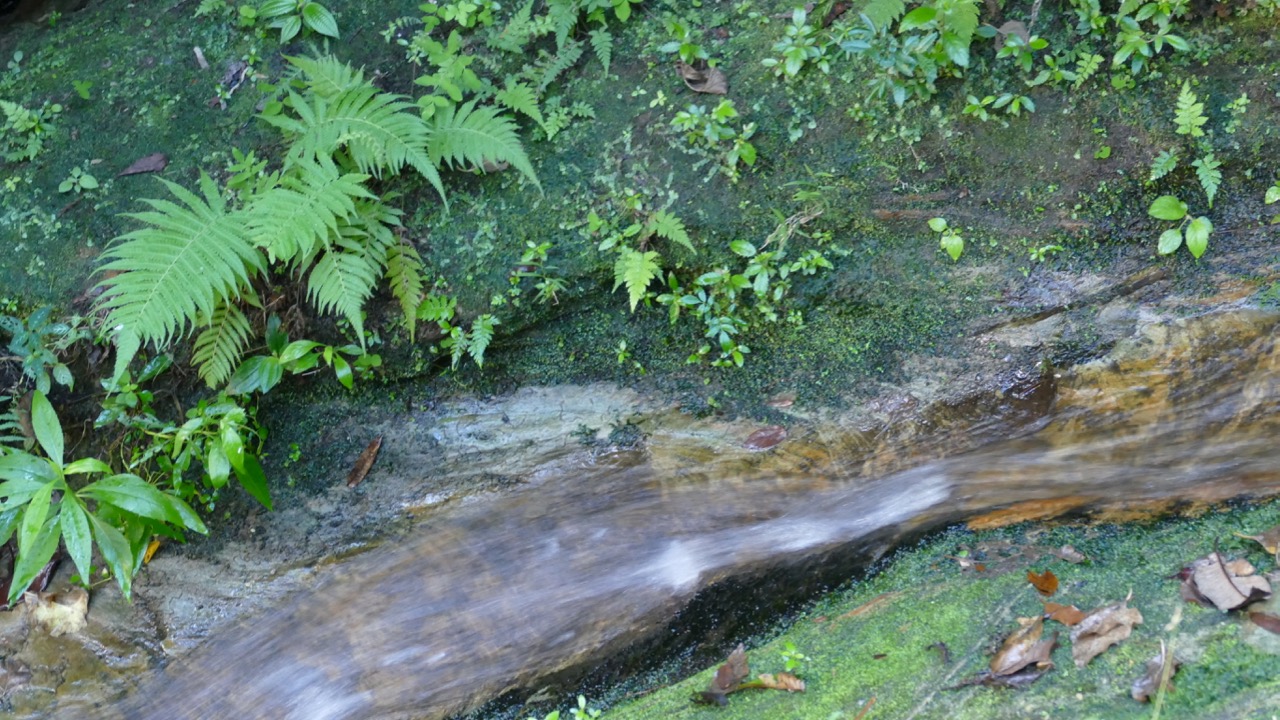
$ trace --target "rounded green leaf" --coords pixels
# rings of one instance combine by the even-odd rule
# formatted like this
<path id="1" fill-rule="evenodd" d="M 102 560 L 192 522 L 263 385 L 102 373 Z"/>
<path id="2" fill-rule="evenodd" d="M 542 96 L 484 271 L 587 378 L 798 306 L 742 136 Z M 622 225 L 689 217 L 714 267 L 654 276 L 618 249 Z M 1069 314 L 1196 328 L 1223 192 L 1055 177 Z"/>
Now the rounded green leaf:
<path id="1" fill-rule="evenodd" d="M 316 2 L 309 2 L 302 8 L 302 19 L 307 26 L 317 33 L 334 38 L 339 38 L 339 29 L 335 18 L 328 9 Z"/>
<path id="2" fill-rule="evenodd" d="M 243 446 L 243 442 L 237 430 L 233 427 L 229 425 L 222 429 L 221 436 L 221 443 L 222 449 L 233 468 L 237 470 L 242 469 L 245 455 Z"/>
<path id="3" fill-rule="evenodd" d="M 946 230 L 948 226 L 947 222 L 944 218 L 936 217 L 929 220 L 928 224 L 931 229 L 936 232 L 942 232 Z"/>
<path id="4" fill-rule="evenodd" d="M 89 190 L 100 188 L 98 181 L 92 175 L 84 174 L 79 178 L 79 184 L 81 188 Z"/>
<path id="5" fill-rule="evenodd" d="M 53 379 L 59 384 L 67 387 L 73 390 L 74 379 L 70 370 L 64 363 L 56 363 L 52 368 Z"/>
<path id="6" fill-rule="evenodd" d="M 43 392 L 36 391 L 33 396 L 31 406 L 31 420 L 36 439 L 46 454 L 56 465 L 61 466 L 64 449 L 64 440 L 60 422 L 51 404 Z"/>
<path id="7" fill-rule="evenodd" d="M 957 261 L 963 252 L 964 244 L 961 236 L 953 234 L 948 234 L 943 236 L 940 243 L 943 250 L 952 257 L 953 261 Z"/>
<path id="8" fill-rule="evenodd" d="M 1149 214 L 1153 217 L 1163 220 L 1174 221 L 1183 219 L 1187 213 L 1187 205 L 1175 196 L 1169 195 L 1165 195 L 1156 199 L 1149 208 Z"/>
<path id="9" fill-rule="evenodd" d="M 280 42 L 283 44 L 287 43 L 300 32 L 302 25 L 302 21 L 300 17 L 295 15 L 287 17 L 280 21 L 278 27 L 280 28 L 281 36 Z"/>
<path id="10" fill-rule="evenodd" d="M 230 475 L 231 468 L 230 463 L 220 444 L 212 443 L 208 456 L 205 462 L 205 470 L 209 477 L 211 485 L 216 488 L 223 487 Z"/>
<path id="11" fill-rule="evenodd" d="M 1182 232 L 1180 228 L 1175 228 L 1164 231 L 1159 238 L 1158 245 L 1158 252 L 1162 255 L 1167 255 L 1176 251 L 1182 245 Z"/>
<path id="12" fill-rule="evenodd" d="M 930 22 L 936 17 L 937 13 L 936 7 L 923 6 L 914 10 L 903 17 L 899 27 L 899 33 L 918 28 Z"/>
<path id="13" fill-rule="evenodd" d="M 736 254 L 742 257 L 747 258 L 755 256 L 757 251 L 753 244 L 747 241 L 741 240 L 736 240 L 730 243 L 730 249 Z"/>
<path id="14" fill-rule="evenodd" d="M 1195 258 L 1200 258 L 1207 249 L 1208 241 L 1213 229 L 1211 221 L 1207 217 L 1201 216 L 1194 219 L 1188 224 L 1186 232 L 1186 246 Z"/>
<path id="15" fill-rule="evenodd" d="M 339 355 L 333 355 L 333 368 L 336 376 L 340 383 L 348 390 L 353 389 L 353 378 L 352 369 L 349 363 Z M 635 304 L 633 301 L 633 311 Z"/>
<path id="16" fill-rule="evenodd" d="M 1273 204 L 1280 201 L 1280 184 L 1277 184 L 1268 189 L 1266 192 L 1264 200 L 1266 204 Z"/>
<path id="17" fill-rule="evenodd" d="M 231 395 L 245 394 L 253 392 L 267 392 L 276 386 L 283 378 L 283 369 L 280 360 L 273 356 L 254 356 L 243 361 L 228 381 L 226 392 Z"/>

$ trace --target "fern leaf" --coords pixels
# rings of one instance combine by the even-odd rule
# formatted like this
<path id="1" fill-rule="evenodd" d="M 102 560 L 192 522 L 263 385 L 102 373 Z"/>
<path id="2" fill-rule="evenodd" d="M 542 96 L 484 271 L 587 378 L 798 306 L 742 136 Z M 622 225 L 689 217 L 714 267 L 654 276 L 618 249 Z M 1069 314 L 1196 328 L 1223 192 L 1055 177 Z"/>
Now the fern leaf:
<path id="1" fill-rule="evenodd" d="M 665 211 L 659 211 L 650 216 L 647 231 L 677 243 L 691 251 L 697 253 L 684 224 L 678 217 Z"/>
<path id="2" fill-rule="evenodd" d="M 229 213 L 215 183 L 205 174 L 200 179 L 202 198 L 176 184 L 161 180 L 183 206 L 164 200 L 144 200 L 154 210 L 127 215 L 148 225 L 124 235 L 105 253 L 108 261 L 100 270 L 110 275 L 98 284 L 105 289 L 95 309 L 108 312 L 107 326 L 161 346 L 188 330 L 200 314 L 210 318 L 220 302 L 233 298 L 252 276 L 265 270 L 265 260 L 244 232 L 244 219 L 239 213 Z"/>
<path id="3" fill-rule="evenodd" d="M 660 255 L 655 251 L 641 252 L 630 248 L 622 247 L 614 268 L 615 280 L 614 292 L 619 287 L 625 285 L 627 289 L 632 313 L 634 312 L 638 303 L 643 297 L 650 282 L 662 272 Z"/>
<path id="4" fill-rule="evenodd" d="M 521 113 L 532 119 L 545 129 L 545 120 L 538 106 L 537 98 L 533 89 L 523 83 L 515 82 L 509 79 L 505 88 L 495 93 L 495 98 L 499 103 L 515 112 Z"/>
<path id="5" fill-rule="evenodd" d="M 287 61 L 305 74 L 307 87 L 325 99 L 331 100 L 345 92 L 366 84 L 363 73 L 330 55 L 317 58 L 286 57 Z"/>
<path id="6" fill-rule="evenodd" d="M 1213 153 L 1209 152 L 1203 157 L 1196 160 L 1191 164 L 1196 168 L 1196 173 L 1202 188 L 1205 192 L 1209 208 L 1212 209 L 1215 197 L 1221 183 L 1222 174 L 1219 169 L 1222 163 L 1215 158 Z"/>
<path id="7" fill-rule="evenodd" d="M 386 275 L 392 294 L 399 302 L 403 315 L 403 321 L 411 342 L 415 339 L 417 309 L 423 301 L 424 269 L 420 256 L 412 246 L 398 242 L 390 248 L 387 255 Z"/>
<path id="8" fill-rule="evenodd" d="M 534 32 L 534 25 L 532 21 L 532 10 L 535 0 L 527 0 L 513 15 L 501 32 L 491 37 L 487 43 L 489 47 L 513 53 L 524 53 L 526 45 L 533 36 Z"/>
<path id="9" fill-rule="evenodd" d="M 861 11 L 878 28 L 883 28 L 896 21 L 905 13 L 906 6 L 904 0 L 871 0 Z"/>
<path id="10" fill-rule="evenodd" d="M 1175 121 L 1177 125 L 1176 133 L 1193 137 L 1202 137 L 1205 133 L 1201 128 L 1209 119 L 1203 114 L 1204 104 L 1197 102 L 1197 95 L 1190 89 L 1190 81 L 1185 81 L 1182 87 L 1176 104 Z"/>
<path id="11" fill-rule="evenodd" d="M 979 15 L 978 0 L 952 0 L 947 3 L 940 2 L 936 3 L 940 12 L 940 24 L 945 28 L 959 37 L 963 42 L 968 43 L 971 39 L 979 24 Z"/>
<path id="12" fill-rule="evenodd" d="M 250 212 L 249 230 L 256 243 L 267 250 L 272 259 L 288 262 L 300 257 L 306 263 L 314 256 L 329 235 L 338 231 L 339 223 L 356 213 L 356 200 L 375 198 L 362 184 L 370 176 L 356 173 L 342 174 L 328 157 L 320 156 L 317 161 L 301 158 L 291 166 L 291 173 L 283 178 L 280 185 L 258 196 L 253 203 Z"/>
<path id="13" fill-rule="evenodd" d="M 343 316 L 351 325 L 363 347 L 364 341 L 364 330 L 361 312 L 382 273 L 381 268 L 369 255 L 356 248 L 346 251 L 335 250 L 325 253 L 315 265 L 308 278 L 308 297 L 321 313 L 335 312 Z"/>
<path id="14" fill-rule="evenodd" d="M 580 0 L 547 0 L 548 13 L 547 17 L 553 29 L 556 39 L 557 52 L 563 51 L 569 41 L 569 36 L 578 23 L 580 11 Z"/>
<path id="15" fill-rule="evenodd" d="M 492 106 L 478 106 L 473 100 L 461 106 L 441 108 L 432 118 L 427 148 L 431 160 L 438 164 L 448 163 L 453 166 L 469 164 L 480 166 L 487 162 L 507 162 L 518 169 L 541 190 L 540 183 L 519 141 L 514 120 L 500 114 L 500 110 Z"/>
<path id="16" fill-rule="evenodd" d="M 16 404 L 11 396 L 0 396 L 0 403 L 4 403 L 6 409 L 0 413 L 0 445 L 16 447 L 22 447 L 26 438 L 22 433 L 22 426 L 16 411 Z M 6 453 L 0 447 L 0 457 Z"/>
<path id="17" fill-rule="evenodd" d="M 223 302 L 210 317 L 208 326 L 198 334 L 195 341 L 192 362 L 198 369 L 198 376 L 212 388 L 218 387 L 227 381 L 238 364 L 251 339 L 251 327 L 248 319 L 235 303 Z"/>
<path id="18" fill-rule="evenodd" d="M 539 81 L 538 93 L 545 93 L 548 87 L 562 74 L 577 63 L 584 51 L 582 42 L 569 41 L 566 45 L 559 48 L 557 53 L 543 70 Z"/>
<path id="19" fill-rule="evenodd" d="M 609 73 L 614 44 L 613 37 L 605 27 L 601 27 L 593 30 L 589 33 L 589 39 L 596 56 L 603 67 L 606 75 Z"/>
<path id="20" fill-rule="evenodd" d="M 483 367 L 484 355 L 494 336 L 494 326 L 500 324 L 498 319 L 487 313 L 476 318 L 471 328 L 466 346 L 466 350 L 478 367 Z"/>
<path id="21" fill-rule="evenodd" d="M 1177 166 L 1179 159 L 1178 153 L 1176 149 L 1169 149 L 1161 152 L 1152 162 L 1148 183 L 1152 183 L 1164 177 L 1174 170 Z"/>

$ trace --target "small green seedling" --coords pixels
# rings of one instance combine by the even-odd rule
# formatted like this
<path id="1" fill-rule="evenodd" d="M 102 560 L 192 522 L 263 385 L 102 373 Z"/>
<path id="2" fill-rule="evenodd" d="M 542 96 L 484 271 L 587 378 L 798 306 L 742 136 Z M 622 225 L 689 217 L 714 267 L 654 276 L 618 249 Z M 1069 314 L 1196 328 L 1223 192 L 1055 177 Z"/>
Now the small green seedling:
<path id="1" fill-rule="evenodd" d="M 78 168 L 72 168 L 70 176 L 59 185 L 58 189 L 60 193 L 65 193 L 73 191 L 78 194 L 90 190 L 99 189 L 99 182 L 91 175 Z"/>
<path id="2" fill-rule="evenodd" d="M 929 229 L 941 234 L 940 247 L 950 255 L 954 261 L 958 261 L 964 249 L 964 240 L 957 229 L 949 226 L 945 218 L 937 217 L 928 221 Z"/>
<path id="3" fill-rule="evenodd" d="M 1179 226 L 1168 229 L 1161 234 L 1158 241 L 1158 252 L 1162 255 L 1172 254 L 1184 243 L 1195 258 L 1200 258 L 1207 249 L 1208 241 L 1213 229 L 1211 221 L 1205 216 L 1190 218 L 1187 204 L 1175 196 L 1165 195 L 1156 199 L 1149 208 L 1149 214 L 1156 219 L 1171 221 L 1180 221 Z"/>

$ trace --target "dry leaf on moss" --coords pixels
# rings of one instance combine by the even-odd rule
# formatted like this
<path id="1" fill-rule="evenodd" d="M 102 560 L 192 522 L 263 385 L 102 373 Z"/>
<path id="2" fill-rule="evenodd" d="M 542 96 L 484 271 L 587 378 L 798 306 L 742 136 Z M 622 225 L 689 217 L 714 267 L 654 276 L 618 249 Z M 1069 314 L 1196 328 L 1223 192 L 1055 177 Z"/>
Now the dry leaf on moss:
<path id="1" fill-rule="evenodd" d="M 1095 657 L 1113 645 L 1129 637 L 1134 626 L 1143 622 L 1142 614 L 1135 608 L 1128 608 L 1127 600 L 1099 608 L 1090 613 L 1071 630 L 1072 653 L 1076 666 L 1083 668 Z"/>
<path id="2" fill-rule="evenodd" d="M 1051 554 L 1061 559 L 1073 564 L 1079 564 L 1084 562 L 1088 558 L 1083 554 L 1070 545 L 1065 545 L 1051 552 Z"/>
<path id="3" fill-rule="evenodd" d="M 1259 627 L 1272 633 L 1280 635 L 1280 617 L 1271 614 L 1259 612 L 1252 612 L 1248 614 L 1249 620 Z"/>
<path id="4" fill-rule="evenodd" d="M 155 153 L 140 158 L 123 170 L 118 173 L 116 177 L 120 177 L 138 174 L 158 172 L 163 170 L 167 167 L 168 159 L 164 153 Z"/>
<path id="5" fill-rule="evenodd" d="M 727 704 L 726 696 L 740 688 L 742 682 L 749 674 L 749 668 L 744 645 L 740 643 L 718 669 L 707 690 L 699 693 L 694 699 L 701 702 L 723 706 Z"/>
<path id="6" fill-rule="evenodd" d="M 1166 692 L 1172 692 L 1175 688 L 1170 680 L 1176 672 L 1180 664 L 1175 655 L 1170 652 L 1162 640 L 1159 654 L 1147 661 L 1144 675 L 1135 681 L 1131 689 L 1131 697 L 1141 702 L 1147 702 L 1154 696 L 1158 694 L 1158 689 L 1162 683 Z"/>
<path id="7" fill-rule="evenodd" d="M 383 438 L 379 436 L 369 443 L 357 460 L 347 479 L 347 488 L 355 488 L 365 477 L 377 458 Z"/>
<path id="8" fill-rule="evenodd" d="M 1048 639 L 1042 639 L 1043 625 L 1043 618 L 1037 617 L 1033 619 L 1018 619 L 1024 626 L 1008 636 L 1000 649 L 990 662 L 990 670 L 993 675 L 1000 676 L 1011 675 L 1031 665 L 1046 670 L 1052 667 L 1050 656 L 1057 643 L 1058 636 L 1056 632 Z"/>
<path id="9" fill-rule="evenodd" d="M 1180 575 L 1183 579 L 1182 596 L 1187 599 L 1213 605 L 1223 612 L 1229 612 L 1271 595 L 1271 587 L 1266 579 L 1255 574 L 1252 565 L 1246 562 L 1225 561 L 1220 553 L 1215 552 L 1196 561 Z"/>
<path id="10" fill-rule="evenodd" d="M 1063 605 L 1056 603 L 1044 602 L 1046 619 L 1055 621 L 1068 626 L 1074 626 L 1078 624 L 1085 618 L 1085 614 L 1074 606 Z"/>
<path id="11" fill-rule="evenodd" d="M 1037 574 L 1032 571 L 1028 571 L 1026 576 L 1029 583 L 1033 585 L 1039 593 L 1047 597 L 1053 595 L 1058 588 L 1059 584 L 1057 577 L 1050 571 L 1046 571 L 1041 574 Z"/>
<path id="12" fill-rule="evenodd" d="M 713 67 L 700 68 L 678 61 L 676 66 L 678 73 L 690 89 L 699 93 L 724 95 L 728 92 L 727 76 L 717 68 Z"/>
<path id="13" fill-rule="evenodd" d="M 742 685 L 742 687 L 756 687 L 767 689 L 783 690 L 789 692 L 802 692 L 806 689 L 804 681 L 789 673 L 783 672 L 776 675 L 770 674 L 761 674 L 753 682 Z"/>
<path id="14" fill-rule="evenodd" d="M 1241 533 L 1235 533 L 1236 536 L 1256 542 L 1264 548 L 1269 553 L 1273 555 L 1280 554 L 1280 526 L 1276 526 L 1265 531 L 1258 535 L 1245 535 Z"/>

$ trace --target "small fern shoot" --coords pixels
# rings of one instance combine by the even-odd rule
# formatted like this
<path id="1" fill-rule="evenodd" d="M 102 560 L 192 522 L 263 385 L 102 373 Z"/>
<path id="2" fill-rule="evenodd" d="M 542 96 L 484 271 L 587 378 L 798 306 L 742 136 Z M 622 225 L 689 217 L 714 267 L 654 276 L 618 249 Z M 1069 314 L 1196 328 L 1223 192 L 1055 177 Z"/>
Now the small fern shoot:
<path id="1" fill-rule="evenodd" d="M 500 110 L 492 106 L 480 106 L 473 100 L 460 106 L 440 108 L 433 116 L 429 125 L 427 149 L 433 163 L 455 166 L 470 164 L 480 167 L 486 162 L 508 162 L 542 190 L 536 174 L 520 143 L 514 121 L 500 114 Z"/>
<path id="2" fill-rule="evenodd" d="M 1215 197 L 1222 180 L 1222 174 L 1219 169 L 1222 163 L 1216 159 L 1213 153 L 1209 152 L 1204 156 L 1195 160 L 1191 164 L 1195 167 L 1197 177 L 1206 196 L 1209 208 L 1212 209 Z"/>
<path id="3" fill-rule="evenodd" d="M 1175 120 L 1177 127 L 1177 134 L 1201 137 L 1206 133 L 1200 128 L 1207 123 L 1208 119 L 1204 114 L 1204 104 L 1197 102 L 1197 95 L 1191 91 L 1189 79 L 1182 86 L 1176 105 Z"/>
<path id="4" fill-rule="evenodd" d="M 505 88 L 496 92 L 494 100 L 515 112 L 521 113 L 534 120 L 545 131 L 546 125 L 543 115 L 538 106 L 538 101 L 535 91 L 527 85 L 508 78 Z"/>
<path id="5" fill-rule="evenodd" d="M 622 246 L 614 267 L 615 282 L 614 291 L 625 284 L 628 293 L 631 310 L 634 313 L 639 301 L 643 298 L 648 286 L 653 279 L 662 275 L 661 256 L 655 251 L 643 252 Z"/>
<path id="6" fill-rule="evenodd" d="M 1166 176 L 1176 168 L 1180 158 L 1176 149 L 1169 149 L 1163 151 L 1152 161 L 1148 183 L 1152 183 Z"/>
<path id="7" fill-rule="evenodd" d="M 466 350 L 478 367 L 483 367 L 485 352 L 492 341 L 494 336 L 494 327 L 499 324 L 499 320 L 490 314 L 485 314 L 476 318 L 469 333 Z"/>
<path id="8" fill-rule="evenodd" d="M 589 41 L 597 57 L 604 69 L 606 76 L 609 72 L 614 46 L 614 39 L 605 26 L 591 30 L 589 34 Z"/>
<path id="9" fill-rule="evenodd" d="M 412 343 L 416 333 L 417 308 L 423 302 L 424 272 L 423 263 L 416 249 L 406 243 L 397 243 L 387 250 L 386 277 L 393 295 L 401 307 L 404 325 Z"/>
<path id="10" fill-rule="evenodd" d="M 194 345 L 192 362 L 197 368 L 198 375 L 209 387 L 218 387 L 228 380 L 239 363 L 251 339 L 252 329 L 248 319 L 235 303 L 222 303 L 208 320 L 207 325 L 197 336 Z"/>
<path id="11" fill-rule="evenodd" d="M 654 234 L 676 243 L 695 253 L 696 249 L 693 244 L 686 228 L 682 221 L 676 216 L 666 211 L 658 211 L 651 216 L 646 227 L 646 234 Z"/>

